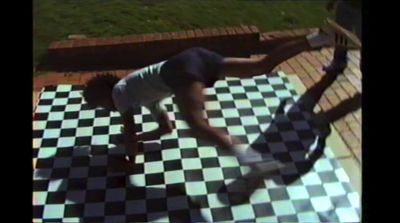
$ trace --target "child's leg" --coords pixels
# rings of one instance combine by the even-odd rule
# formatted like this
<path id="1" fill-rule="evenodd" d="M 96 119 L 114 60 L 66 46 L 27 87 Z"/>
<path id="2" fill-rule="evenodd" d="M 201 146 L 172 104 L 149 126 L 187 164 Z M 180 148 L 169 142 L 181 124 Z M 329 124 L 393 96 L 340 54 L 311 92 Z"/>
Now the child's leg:
<path id="1" fill-rule="evenodd" d="M 295 56 L 301 52 L 313 49 L 310 45 L 306 37 L 302 38 L 296 39 L 283 44 L 283 45 L 274 50 L 267 56 L 259 58 L 240 58 L 228 57 L 224 59 L 223 66 L 221 71 L 223 76 L 229 76 L 243 78 L 251 78 L 251 77 L 269 73 L 278 65 L 284 61 L 290 58 Z"/>

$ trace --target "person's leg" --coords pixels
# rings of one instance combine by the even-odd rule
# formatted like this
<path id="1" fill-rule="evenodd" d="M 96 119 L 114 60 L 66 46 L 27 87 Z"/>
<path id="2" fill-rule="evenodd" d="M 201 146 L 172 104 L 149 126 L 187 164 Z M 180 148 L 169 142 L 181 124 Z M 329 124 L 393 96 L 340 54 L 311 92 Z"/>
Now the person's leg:
<path id="1" fill-rule="evenodd" d="M 238 58 L 230 57 L 224 58 L 223 64 L 221 70 L 221 76 L 229 76 L 243 78 L 251 78 L 251 77 L 269 73 L 278 65 L 284 61 L 295 56 L 301 52 L 315 49 L 319 49 L 324 46 L 339 45 L 346 47 L 354 47 L 358 43 L 354 41 L 353 34 L 348 31 L 334 22 L 328 21 L 328 26 L 316 32 L 303 37 L 291 40 L 283 44 L 275 49 L 266 56 L 255 58 Z"/>
<path id="2" fill-rule="evenodd" d="M 353 29 L 357 21 L 357 12 L 345 3 L 339 1 L 336 8 L 335 13 L 335 21 L 340 25 L 348 30 L 353 31 L 357 31 Z M 341 46 L 336 46 L 334 49 L 334 54 L 332 60 L 328 66 L 324 66 L 323 70 L 327 72 L 342 72 L 347 67 L 348 61 L 348 51 L 345 47 Z"/>
<path id="3" fill-rule="evenodd" d="M 255 58 L 240 58 L 230 57 L 224 58 L 223 65 L 221 70 L 222 76 L 227 76 L 245 78 L 251 78 L 251 77 L 269 73 L 278 65 L 284 61 L 304 51 L 311 50 L 314 48 L 310 46 L 308 39 L 306 37 L 292 40 L 275 49 L 270 53 L 266 56 Z"/>

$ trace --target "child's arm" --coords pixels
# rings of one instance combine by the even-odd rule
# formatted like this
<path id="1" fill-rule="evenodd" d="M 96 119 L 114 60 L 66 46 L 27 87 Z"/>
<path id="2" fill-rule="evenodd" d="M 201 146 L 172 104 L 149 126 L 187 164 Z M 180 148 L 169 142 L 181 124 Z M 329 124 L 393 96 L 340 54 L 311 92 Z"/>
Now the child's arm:
<path id="1" fill-rule="evenodd" d="M 132 156 L 133 161 L 134 159 L 134 158 L 137 153 L 137 147 L 138 149 L 136 137 L 135 125 L 133 117 L 133 113 L 129 108 L 129 110 L 125 112 L 121 115 L 124 127 L 124 132 L 123 130 L 124 137 L 124 141 L 126 150 L 130 156 Z"/>

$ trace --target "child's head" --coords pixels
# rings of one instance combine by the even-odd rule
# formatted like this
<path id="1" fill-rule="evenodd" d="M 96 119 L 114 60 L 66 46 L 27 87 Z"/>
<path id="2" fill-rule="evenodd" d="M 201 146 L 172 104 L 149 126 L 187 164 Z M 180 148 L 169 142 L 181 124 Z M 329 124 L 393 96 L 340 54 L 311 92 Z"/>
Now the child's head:
<path id="1" fill-rule="evenodd" d="M 83 95 L 84 99 L 89 106 L 93 108 L 100 107 L 104 108 L 108 110 L 112 111 L 116 110 L 112 97 L 112 90 L 115 84 L 119 81 L 119 77 L 109 74 L 102 75 L 98 75 L 87 82 L 84 90 L 83 91 Z"/>

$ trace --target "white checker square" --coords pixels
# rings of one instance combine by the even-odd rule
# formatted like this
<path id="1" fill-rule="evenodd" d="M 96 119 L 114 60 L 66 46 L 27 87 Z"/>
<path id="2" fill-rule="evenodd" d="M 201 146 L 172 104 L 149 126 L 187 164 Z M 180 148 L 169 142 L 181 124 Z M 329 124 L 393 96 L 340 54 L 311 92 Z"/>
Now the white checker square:
<path id="1" fill-rule="evenodd" d="M 57 148 L 53 147 L 48 147 L 44 149 L 39 149 L 38 153 L 37 158 L 49 158 L 55 156 L 55 155 L 57 152 Z"/>
<path id="2" fill-rule="evenodd" d="M 205 182 L 206 181 L 210 181 L 223 180 L 224 178 L 223 174 L 222 169 L 218 167 L 213 167 L 215 168 L 203 168 L 202 170 Z"/>
<path id="3" fill-rule="evenodd" d="M 204 90 L 204 94 L 211 95 L 217 94 L 216 93 L 215 88 L 207 88 L 205 89 Z"/>
<path id="4" fill-rule="evenodd" d="M 197 140 L 194 138 L 180 138 L 182 139 L 178 139 L 178 145 L 180 149 L 188 148 L 192 148 L 197 145 Z"/>
<path id="5" fill-rule="evenodd" d="M 186 196 L 177 196 L 173 197 L 168 197 L 167 200 L 167 206 L 169 211 L 176 210 L 186 209 L 189 206 L 188 201 Z"/>
<path id="6" fill-rule="evenodd" d="M 224 118 L 235 118 L 240 117 L 240 115 L 237 109 L 230 108 L 228 109 L 222 109 L 222 113 Z"/>
<path id="7" fill-rule="evenodd" d="M 65 112 L 77 112 L 81 110 L 81 105 L 79 104 L 67 104 L 65 108 Z"/>
<path id="8" fill-rule="evenodd" d="M 252 100 L 257 99 L 264 99 L 264 98 L 261 93 L 257 92 L 249 92 L 247 93 L 246 94 L 247 98 Z"/>
<path id="9" fill-rule="evenodd" d="M 184 172 L 181 170 L 177 170 L 173 171 L 170 171 L 164 172 L 164 177 L 166 185 L 167 184 L 181 183 L 185 182 Z"/>
<path id="10" fill-rule="evenodd" d="M 353 193 L 348 193 L 347 196 L 351 204 L 354 208 L 359 208 L 360 206 L 360 202 L 361 202 L 359 194 L 356 192 L 351 192 Z"/>
<path id="11" fill-rule="evenodd" d="M 191 170 L 198 169 L 202 169 L 202 167 L 200 159 L 196 158 L 186 158 L 182 159 L 182 168 L 185 170 Z"/>
<path id="12" fill-rule="evenodd" d="M 69 176 L 71 179 L 74 178 L 87 178 L 88 176 L 88 167 L 72 167 L 74 168 L 70 168 L 69 175 Z"/>
<path id="13" fill-rule="evenodd" d="M 48 119 L 50 121 L 59 121 L 64 119 L 64 112 L 51 112 L 50 114 L 49 112 Z"/>
<path id="14" fill-rule="evenodd" d="M 57 147 L 71 147 L 75 145 L 75 137 L 62 137 L 58 139 L 57 143 Z"/>
<path id="15" fill-rule="evenodd" d="M 219 157 L 218 158 L 219 162 L 221 167 L 235 167 L 239 166 L 239 164 L 237 158 L 233 156 L 221 156 Z"/>
<path id="16" fill-rule="evenodd" d="M 296 130 L 304 130 L 309 129 L 311 128 L 307 121 L 292 121 L 293 128 Z"/>
<path id="17" fill-rule="evenodd" d="M 334 196 L 345 195 L 346 193 L 346 191 L 345 190 L 340 182 L 334 182 L 330 183 L 325 183 L 323 186 L 327 194 L 327 195 L 332 197 Z"/>
<path id="18" fill-rule="evenodd" d="M 42 92 L 40 96 L 40 99 L 51 99 L 55 98 L 56 92 L 52 92 L 44 91 L 46 92 Z"/>
<path id="19" fill-rule="evenodd" d="M 129 181 L 132 185 L 139 186 L 146 186 L 145 175 L 143 174 L 133 174 L 135 175 L 130 175 L 129 177 Z"/>
<path id="20" fill-rule="evenodd" d="M 77 128 L 78 126 L 78 120 L 63 120 L 61 124 L 61 128 L 63 129 L 72 128 Z"/>
<path id="21" fill-rule="evenodd" d="M 241 135 L 246 135 L 246 132 L 243 126 L 228 126 L 227 128 L 229 133 L 232 135 L 236 135 L 234 136 Z"/>
<path id="22" fill-rule="evenodd" d="M 273 97 L 275 98 L 265 98 L 264 101 L 269 108 L 271 107 L 275 107 L 279 106 L 279 105 L 281 101 L 280 102 L 279 98 Z"/>
<path id="23" fill-rule="evenodd" d="M 198 151 L 199 158 L 205 158 L 214 157 L 218 157 L 217 151 L 215 147 L 207 146 L 201 146 L 203 147 L 199 147 L 197 151 Z"/>
<path id="24" fill-rule="evenodd" d="M 126 197 L 125 198 L 126 193 L 126 189 L 124 188 L 111 188 L 106 190 L 105 200 L 106 202 L 121 201 L 125 201 Z"/>
<path id="25" fill-rule="evenodd" d="M 245 93 L 245 91 L 243 87 L 241 86 L 230 86 L 229 89 L 232 94 L 241 93 Z"/>
<path id="26" fill-rule="evenodd" d="M 353 208 L 337 208 L 335 211 L 339 218 L 340 222 L 359 222 L 360 220 L 360 219 L 355 209 Z"/>
<path id="27" fill-rule="evenodd" d="M 207 194 L 207 190 L 205 182 L 186 182 L 185 185 L 186 191 L 188 195 L 205 195 Z"/>
<path id="28" fill-rule="evenodd" d="M 296 131 L 284 131 L 286 132 L 281 132 L 280 134 L 283 140 L 286 141 L 296 141 L 300 140 Z"/>
<path id="29" fill-rule="evenodd" d="M 146 187 L 146 198 L 148 199 L 165 198 L 166 198 L 166 193 L 165 186 L 163 185 L 159 185 L 155 186 L 150 186 Z"/>
<path id="30" fill-rule="evenodd" d="M 47 194 L 49 193 L 45 192 L 39 191 L 34 191 L 33 193 L 32 200 L 33 198 L 32 202 L 33 200 L 33 205 L 42 205 L 46 204 Z"/>
<path id="31" fill-rule="evenodd" d="M 257 118 L 253 116 L 244 116 L 246 117 L 242 117 L 240 118 L 243 125 L 247 126 L 250 125 L 257 125 L 259 124 Z"/>
<path id="32" fill-rule="evenodd" d="M 67 92 L 71 91 L 72 85 L 68 85 L 60 84 L 62 85 L 57 85 L 56 91 L 59 92 Z"/>
<path id="33" fill-rule="evenodd" d="M 332 166 L 330 161 L 327 159 L 319 159 L 314 165 L 314 170 L 318 172 L 328 171 L 332 171 L 334 170 L 333 166 Z"/>
<path id="34" fill-rule="evenodd" d="M 222 102 L 223 101 L 232 101 L 234 100 L 232 94 L 226 93 L 220 93 L 222 94 L 217 94 L 217 97 L 218 101 Z"/>
<path id="35" fill-rule="evenodd" d="M 79 112 L 79 117 L 77 118 L 82 119 L 90 119 L 95 118 L 95 110 L 84 110 Z"/>
<path id="36" fill-rule="evenodd" d="M 87 188 L 88 190 L 101 189 L 105 189 L 106 187 L 106 177 L 89 177 L 87 183 Z"/>
<path id="37" fill-rule="evenodd" d="M 181 159 L 181 156 L 180 149 L 165 149 L 167 150 L 162 150 L 161 152 L 163 161 L 174 160 Z"/>
<path id="38" fill-rule="evenodd" d="M 93 134 L 93 127 L 78 127 L 76 130 L 76 137 L 88 136 L 92 136 Z"/>
<path id="39" fill-rule="evenodd" d="M 45 121 L 33 121 L 32 128 L 34 130 L 41 130 L 46 128 L 46 126 L 47 122 Z"/>
<path id="40" fill-rule="evenodd" d="M 68 103 L 68 99 L 66 98 L 55 98 L 53 101 L 52 105 L 67 105 Z"/>
<path id="41" fill-rule="evenodd" d="M 292 203 L 290 200 L 284 200 L 282 201 L 275 201 L 271 202 L 273 208 L 276 215 L 279 216 L 287 215 L 291 215 L 296 213 Z"/>
<path id="42" fill-rule="evenodd" d="M 250 200 L 252 204 L 263 203 L 270 202 L 271 200 L 268 192 L 267 189 L 263 188 L 264 189 L 257 189 L 251 194 L 250 199 Z"/>
<path id="43" fill-rule="evenodd" d="M 337 169 L 336 168 L 335 173 L 339 181 L 344 182 L 349 182 L 349 178 L 343 168 L 339 168 L 341 169 Z"/>
<path id="44" fill-rule="evenodd" d="M 306 222 L 313 223 L 320 222 L 320 220 L 318 214 L 313 212 L 305 212 L 297 214 L 297 217 L 300 223 L 301 222 L 308 223 Z"/>
<path id="45" fill-rule="evenodd" d="M 143 123 L 142 126 L 142 132 L 146 132 L 154 130 L 158 128 L 158 124 L 155 122 L 145 122 L 147 123 Z"/>
<path id="46" fill-rule="evenodd" d="M 255 80 L 253 79 L 240 79 L 241 85 L 244 86 L 256 86 Z"/>
<path id="47" fill-rule="evenodd" d="M 144 170 L 146 174 L 148 174 L 164 172 L 163 162 L 161 161 L 154 161 L 152 162 L 145 162 L 144 165 Z"/>
<path id="48" fill-rule="evenodd" d="M 217 101 L 207 101 L 206 100 L 205 105 L 206 110 L 220 110 L 221 108 L 220 103 Z"/>
<path id="49" fill-rule="evenodd" d="M 320 185 L 322 183 L 317 173 L 313 172 L 311 172 L 307 173 L 308 174 L 302 176 L 301 179 L 304 185 Z"/>
<path id="50" fill-rule="evenodd" d="M 176 129 L 188 129 L 190 128 L 186 122 L 182 120 L 175 120 Z"/>
<path id="51" fill-rule="evenodd" d="M 264 107 L 253 107 L 252 110 L 255 116 L 259 117 L 262 116 L 267 116 L 271 115 L 270 111 L 268 111 L 270 110 Z"/>
<path id="52" fill-rule="evenodd" d="M 91 141 L 92 145 L 107 145 L 109 142 L 109 135 L 94 135 L 93 137 L 92 135 Z"/>
<path id="53" fill-rule="evenodd" d="M 43 212 L 43 217 L 44 219 L 51 218 L 62 218 L 64 214 L 64 210 L 65 206 L 64 204 L 48 204 L 50 205 L 45 205 Z"/>
<path id="54" fill-rule="evenodd" d="M 53 163 L 53 167 L 56 168 L 60 168 L 71 167 L 72 161 L 72 157 L 55 157 Z"/>
<path id="55" fill-rule="evenodd" d="M 303 186 L 288 186 L 286 189 L 291 200 L 302 199 L 308 199 L 310 197 L 305 187 Z"/>
<path id="56" fill-rule="evenodd" d="M 84 216 L 91 217 L 100 216 L 104 216 L 105 207 L 105 203 L 86 203 L 84 209 Z M 100 211 L 101 210 L 103 211 Z"/>
<path id="57" fill-rule="evenodd" d="M 269 217 L 265 217 L 257 218 L 256 221 L 258 223 L 275 223 L 279 222 L 277 217 L 273 216 Z"/>
<path id="58" fill-rule="evenodd" d="M 214 193 L 210 194 L 207 194 L 207 198 L 208 202 L 210 208 L 216 208 L 225 207 L 228 202 L 229 204 L 229 200 L 228 197 L 226 193 Z"/>
<path id="59" fill-rule="evenodd" d="M 237 109 L 248 108 L 252 108 L 252 106 L 249 100 L 245 99 L 239 99 L 234 101 L 235 106 Z"/>
<path id="60" fill-rule="evenodd" d="M 287 98 L 291 97 L 291 93 L 287 90 L 276 90 L 275 93 L 279 98 Z"/>
<path id="61" fill-rule="evenodd" d="M 277 85 L 282 84 L 284 83 L 281 77 L 270 77 L 269 76 L 268 81 L 271 85 Z"/>
<path id="62" fill-rule="evenodd" d="M 275 90 L 268 84 L 263 85 L 265 84 L 260 84 L 258 85 L 257 86 L 257 87 L 260 93 L 261 92 L 272 92 Z"/>
<path id="63" fill-rule="evenodd" d="M 38 105 L 36 108 L 36 113 L 49 113 L 51 110 L 51 106 L 47 105 Z"/>
<path id="64" fill-rule="evenodd" d="M 280 142 L 276 142 L 278 143 L 268 143 L 268 147 L 270 149 L 271 153 L 277 153 L 284 152 L 286 151 L 286 147 L 284 143 Z M 268 142 L 268 139 L 266 139 L 267 141 Z"/>
<path id="65" fill-rule="evenodd" d="M 331 201 L 329 197 L 321 196 L 319 197 L 311 197 L 310 200 L 315 211 L 319 212 L 323 212 L 328 211 L 335 208 L 332 204 Z"/>
<path id="66" fill-rule="evenodd" d="M 70 91 L 68 97 L 69 98 L 81 98 L 82 97 L 81 93 L 82 95 L 82 91 Z"/>
<path id="67" fill-rule="evenodd" d="M 109 126 L 110 124 L 110 119 L 111 121 L 110 117 L 99 117 L 94 119 L 93 126 Z"/>
<path id="68" fill-rule="evenodd" d="M 223 127 L 227 126 L 227 124 L 224 118 L 210 118 L 208 119 L 209 125 L 210 125 L 214 127 Z"/>
<path id="69" fill-rule="evenodd" d="M 248 204 L 244 204 L 240 205 L 234 206 L 231 208 L 234 220 L 242 220 L 251 219 L 255 218 L 254 212 L 252 206 Z"/>
<path id="70" fill-rule="evenodd" d="M 128 200 L 126 203 L 126 213 L 133 214 L 137 214 L 146 213 L 146 200 Z"/>

